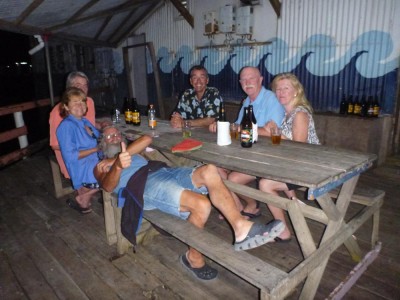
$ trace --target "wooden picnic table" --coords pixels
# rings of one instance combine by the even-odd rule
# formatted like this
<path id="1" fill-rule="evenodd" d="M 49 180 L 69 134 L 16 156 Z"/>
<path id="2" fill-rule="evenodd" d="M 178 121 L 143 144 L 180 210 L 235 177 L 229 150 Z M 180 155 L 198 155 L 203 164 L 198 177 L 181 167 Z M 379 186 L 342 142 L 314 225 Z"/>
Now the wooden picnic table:
<path id="1" fill-rule="evenodd" d="M 375 154 L 364 153 L 318 145 L 313 145 L 283 140 L 280 145 L 272 145 L 270 138 L 260 137 L 257 143 L 250 148 L 243 148 L 238 140 L 233 140 L 229 146 L 217 146 L 217 135 L 203 128 L 193 128 L 191 137 L 203 142 L 202 148 L 193 151 L 174 154 L 180 156 L 204 163 L 211 163 L 220 167 L 256 176 L 299 185 L 306 187 L 309 200 L 316 200 L 321 208 L 300 205 L 295 201 L 291 201 L 285 198 L 267 194 L 253 188 L 225 181 L 230 190 L 268 204 L 272 204 L 288 211 L 298 241 L 304 257 L 304 261 L 291 271 L 273 290 L 266 292 L 261 290 L 261 299 L 279 298 L 283 297 L 303 280 L 307 278 L 301 294 L 301 299 L 313 299 L 331 253 L 344 243 L 353 258 L 361 259 L 361 252 L 356 242 L 351 236 L 367 219 L 378 214 L 382 199 L 370 203 L 361 213 L 346 224 L 344 218 L 354 192 L 360 174 L 369 168 L 377 157 Z M 155 148 L 162 152 L 171 153 L 171 147 L 183 140 L 181 131 L 170 127 L 168 121 L 159 121 L 156 131 L 148 128 L 146 120 L 142 120 L 141 126 L 137 127 L 121 123 L 117 126 L 129 139 L 133 139 L 138 135 L 147 134 L 154 137 L 151 147 Z M 315 241 L 306 222 L 306 218 L 318 221 L 326 225 L 326 229 L 318 241 Z M 335 201 L 331 199 L 331 191 L 340 188 Z M 377 235 L 377 224 L 375 224 L 372 241 L 376 243 Z"/>

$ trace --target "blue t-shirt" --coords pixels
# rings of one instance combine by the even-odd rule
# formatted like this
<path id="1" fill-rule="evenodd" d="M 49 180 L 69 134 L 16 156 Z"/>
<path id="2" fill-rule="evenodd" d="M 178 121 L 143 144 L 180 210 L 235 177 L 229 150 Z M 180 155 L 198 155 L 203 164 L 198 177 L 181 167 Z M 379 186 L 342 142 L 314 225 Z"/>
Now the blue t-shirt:
<path id="1" fill-rule="evenodd" d="M 56 131 L 62 156 L 73 184 L 74 189 L 78 189 L 82 187 L 82 183 L 96 183 L 97 181 L 94 176 L 93 172 L 94 168 L 98 162 L 98 158 L 97 153 L 93 153 L 83 158 L 79 159 L 79 151 L 93 148 L 97 146 L 97 139 L 99 136 L 99 131 L 86 118 L 78 119 L 71 115 L 69 115 L 61 122 Z M 92 134 L 90 135 L 85 128 L 86 125 L 92 130 Z"/>
<path id="2" fill-rule="evenodd" d="M 284 117 L 285 113 L 284 107 L 281 105 L 273 92 L 262 87 L 260 92 L 254 102 L 250 103 L 249 96 L 244 101 L 238 116 L 238 118 L 235 123 L 240 124 L 243 117 L 243 112 L 245 107 L 248 107 L 251 103 L 253 106 L 253 110 L 257 123 L 258 127 L 263 127 L 268 122 L 273 120 L 279 127 Z"/>
<path id="3" fill-rule="evenodd" d="M 118 193 L 120 189 L 126 187 L 129 180 L 140 168 L 148 164 L 148 161 L 140 155 L 136 154 L 132 156 L 131 165 L 127 168 L 122 170 L 119 182 L 118 184 L 113 191 L 114 193 Z"/>

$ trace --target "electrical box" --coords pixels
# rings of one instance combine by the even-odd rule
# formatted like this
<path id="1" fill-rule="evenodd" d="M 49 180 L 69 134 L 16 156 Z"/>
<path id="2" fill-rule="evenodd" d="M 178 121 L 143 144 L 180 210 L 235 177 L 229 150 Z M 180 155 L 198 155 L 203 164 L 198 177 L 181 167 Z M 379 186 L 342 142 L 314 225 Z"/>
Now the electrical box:
<path id="1" fill-rule="evenodd" d="M 228 5 L 220 7 L 219 12 L 219 24 L 218 22 L 219 31 L 223 33 L 233 33 L 235 30 L 235 8 L 231 5 Z"/>
<path id="2" fill-rule="evenodd" d="M 218 31 L 218 21 L 216 18 L 216 13 L 215 11 L 212 11 L 204 13 L 203 18 L 204 16 L 204 33 L 205 35 L 214 34 Z"/>
<path id="3" fill-rule="evenodd" d="M 237 8 L 236 13 L 236 34 L 242 35 L 246 35 L 253 34 L 254 21 L 253 8 L 252 6 L 245 6 Z"/>

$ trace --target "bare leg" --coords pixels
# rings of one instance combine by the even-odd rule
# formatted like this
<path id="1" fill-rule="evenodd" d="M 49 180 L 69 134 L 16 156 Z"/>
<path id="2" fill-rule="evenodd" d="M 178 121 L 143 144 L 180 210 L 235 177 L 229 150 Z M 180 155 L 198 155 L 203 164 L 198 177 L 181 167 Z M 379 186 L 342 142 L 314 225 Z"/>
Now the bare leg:
<path id="1" fill-rule="evenodd" d="M 259 189 L 262 191 L 268 193 L 279 196 L 278 191 L 282 191 L 289 192 L 286 184 L 281 182 L 271 180 L 267 179 L 261 179 L 259 183 Z M 287 226 L 287 224 L 284 211 L 281 209 L 268 204 L 267 205 L 273 216 L 276 220 L 281 220 L 285 225 L 285 230 L 281 233 L 279 237 L 282 239 L 286 239 L 290 238 L 291 234 Z M 294 191 L 292 191 L 293 193 L 294 195 Z"/>
<path id="2" fill-rule="evenodd" d="M 187 190 L 182 192 L 180 200 L 180 211 L 191 212 L 187 221 L 199 228 L 203 228 L 208 218 L 211 211 L 211 206 L 210 202 L 206 196 Z M 190 264 L 194 268 L 200 268 L 205 265 L 204 256 L 194 248 L 189 247 L 189 250 L 186 256 Z"/>
<path id="3" fill-rule="evenodd" d="M 207 187 L 212 204 L 221 211 L 224 216 L 233 228 L 236 240 L 243 240 L 247 235 L 253 223 L 245 219 L 240 213 L 236 206 L 231 193 L 223 183 L 217 169 L 214 165 L 205 165 L 195 170 L 192 179 L 195 186 L 199 187 L 203 185 Z"/>
<path id="4" fill-rule="evenodd" d="M 241 195 L 241 199 L 245 201 L 246 205 L 244 208 L 239 198 L 236 194 L 232 192 L 232 196 L 234 199 L 239 211 L 243 211 L 249 213 L 255 214 L 258 213 L 259 209 L 257 208 L 257 204 L 255 200 L 245 196 Z M 254 176 L 248 175 L 243 173 L 235 172 L 231 172 L 228 177 L 228 180 L 233 182 L 236 183 L 245 185 L 256 179 Z"/>

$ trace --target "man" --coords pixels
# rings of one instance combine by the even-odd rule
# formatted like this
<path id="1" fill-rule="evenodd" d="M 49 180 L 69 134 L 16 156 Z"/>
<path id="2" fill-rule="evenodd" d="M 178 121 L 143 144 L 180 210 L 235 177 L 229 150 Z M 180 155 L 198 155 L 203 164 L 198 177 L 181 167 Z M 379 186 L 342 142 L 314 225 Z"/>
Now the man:
<path id="1" fill-rule="evenodd" d="M 244 108 L 253 105 L 253 110 L 258 126 L 258 135 L 268 136 L 270 135 L 268 122 L 273 121 L 277 124 L 281 124 L 284 117 L 285 111 L 283 107 L 279 102 L 275 95 L 272 91 L 268 90 L 262 85 L 263 79 L 259 70 L 254 67 L 247 66 L 242 68 L 239 75 L 240 79 L 239 81 L 243 90 L 247 95 L 247 97 L 243 102 L 242 106 L 235 124 L 240 124 L 243 117 Z M 236 203 L 243 216 L 250 218 L 254 218 L 260 216 L 259 206 L 259 202 L 243 197 L 247 205 L 244 207 L 236 194 L 233 194 Z M 220 169 L 220 173 L 222 177 L 236 183 L 247 184 L 256 179 L 255 177 L 247 174 L 236 172 L 228 172 L 230 171 Z M 215 132 L 216 130 L 216 124 L 214 123 L 209 126 L 210 131 Z"/>
<path id="2" fill-rule="evenodd" d="M 190 83 L 194 89 L 189 89 L 184 92 L 171 118 L 171 126 L 175 128 L 181 128 L 182 124 L 182 119 L 186 119 L 191 120 L 191 126 L 201 127 L 202 126 L 208 126 L 216 120 L 214 119 L 218 116 L 220 104 L 222 100 L 217 89 L 213 87 L 207 87 L 209 79 L 207 70 L 203 66 L 197 65 L 192 67 L 189 73 L 190 75 Z"/>
<path id="3" fill-rule="evenodd" d="M 50 147 L 54 150 L 58 164 L 59 164 L 61 172 L 64 176 L 64 177 L 69 179 L 70 177 L 67 170 L 60 151 L 59 144 L 56 134 L 56 130 L 59 125 L 63 119 L 60 115 L 60 102 L 56 104 L 50 113 L 49 119 L 50 131 Z M 89 80 L 87 76 L 82 72 L 78 71 L 74 71 L 69 74 L 66 81 L 66 88 L 75 87 L 80 89 L 87 95 L 88 93 L 88 88 Z M 108 124 L 101 124 L 95 122 L 95 107 L 93 99 L 87 96 L 87 109 L 86 117 L 91 123 L 96 125 L 96 128 L 101 129 L 101 127 Z"/>
<path id="4" fill-rule="evenodd" d="M 197 168 L 182 167 L 178 168 L 171 168 L 165 167 L 149 172 L 145 183 L 143 195 L 144 205 L 144 210 L 159 209 L 165 212 L 187 220 L 198 228 L 203 228 L 209 216 L 211 209 L 211 202 L 225 217 L 233 228 L 235 236 L 235 250 L 245 250 L 257 247 L 272 240 L 284 230 L 281 221 L 274 221 L 266 225 L 256 224 L 247 220 L 239 213 L 229 191 L 222 181 L 215 166 L 211 165 L 204 165 Z M 138 154 L 151 144 L 152 138 L 148 136 L 143 136 L 132 143 L 127 147 L 121 140 L 121 133 L 114 127 L 109 127 L 104 129 L 102 145 L 103 153 L 108 157 L 113 157 L 115 153 L 119 153 L 113 161 L 109 159 L 101 162 L 95 167 L 94 173 L 101 187 L 108 192 L 117 192 L 126 186 L 130 178 L 149 163 Z M 188 252 L 181 256 L 180 260 L 184 267 L 190 271 L 200 279 L 205 280 L 211 280 L 217 276 L 217 270 L 207 265 L 202 254 L 190 247 Z M 135 183 L 135 187 L 139 184 L 140 177 Z M 210 200 L 204 195 L 209 193 Z"/>

